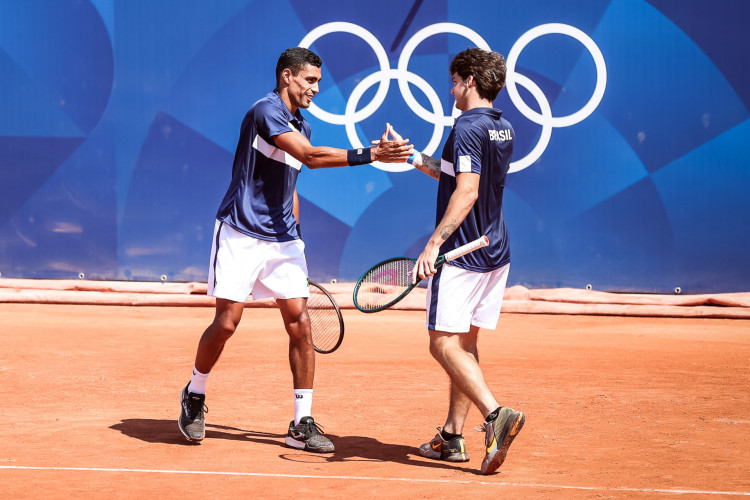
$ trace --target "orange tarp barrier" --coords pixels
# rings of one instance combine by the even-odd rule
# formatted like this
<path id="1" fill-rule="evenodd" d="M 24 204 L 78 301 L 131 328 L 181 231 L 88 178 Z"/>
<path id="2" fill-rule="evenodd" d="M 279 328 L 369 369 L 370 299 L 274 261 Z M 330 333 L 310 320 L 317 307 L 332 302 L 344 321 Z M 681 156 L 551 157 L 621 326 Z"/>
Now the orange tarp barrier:
<path id="1" fill-rule="evenodd" d="M 633 294 L 603 292 L 568 288 L 548 289 L 528 289 L 522 286 L 513 286 L 506 290 L 503 311 L 513 313 L 570 314 L 627 316 L 734 318 L 750 318 L 750 293 L 701 294 L 695 295 Z M 206 295 L 206 283 L 175 283 L 115 281 L 0 279 L 0 302 L 13 303 L 86 304 L 98 305 L 175 306 L 213 306 L 214 299 Z M 352 299 L 353 283 L 323 284 L 334 297 L 341 308 L 349 309 L 354 307 Z M 425 310 L 425 289 L 417 288 L 393 308 L 403 310 Z M 247 307 L 276 307 L 273 299 L 256 300 L 248 299 Z"/>

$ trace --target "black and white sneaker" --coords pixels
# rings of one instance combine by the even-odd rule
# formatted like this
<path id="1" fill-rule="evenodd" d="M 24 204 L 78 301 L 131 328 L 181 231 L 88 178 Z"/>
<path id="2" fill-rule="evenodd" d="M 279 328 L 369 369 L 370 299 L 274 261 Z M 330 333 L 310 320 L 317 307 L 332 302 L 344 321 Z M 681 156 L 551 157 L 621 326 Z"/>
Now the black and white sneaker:
<path id="1" fill-rule="evenodd" d="M 187 440 L 194 442 L 199 442 L 205 438 L 205 425 L 204 412 L 208 413 L 208 409 L 205 405 L 205 394 L 199 394 L 188 392 L 189 383 L 182 391 L 181 398 L 181 412 L 178 421 L 178 425 L 180 430 Z"/>
<path id="2" fill-rule="evenodd" d="M 328 438 L 324 436 L 321 427 L 316 423 L 312 417 L 307 416 L 300 419 L 299 425 L 295 426 L 293 421 L 290 422 L 287 436 L 284 443 L 288 446 L 306 451 L 320 453 L 330 453 L 334 451 L 334 445 Z"/>

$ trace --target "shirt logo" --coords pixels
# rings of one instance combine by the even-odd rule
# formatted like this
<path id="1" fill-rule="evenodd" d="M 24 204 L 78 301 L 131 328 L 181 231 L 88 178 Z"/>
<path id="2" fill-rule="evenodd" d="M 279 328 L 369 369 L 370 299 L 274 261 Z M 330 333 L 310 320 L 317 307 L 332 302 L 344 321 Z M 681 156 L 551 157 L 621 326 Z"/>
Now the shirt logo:
<path id="1" fill-rule="evenodd" d="M 511 140 L 511 134 L 510 129 L 505 129 L 501 130 L 488 130 L 489 134 L 490 141 L 498 141 L 502 142 Z"/>

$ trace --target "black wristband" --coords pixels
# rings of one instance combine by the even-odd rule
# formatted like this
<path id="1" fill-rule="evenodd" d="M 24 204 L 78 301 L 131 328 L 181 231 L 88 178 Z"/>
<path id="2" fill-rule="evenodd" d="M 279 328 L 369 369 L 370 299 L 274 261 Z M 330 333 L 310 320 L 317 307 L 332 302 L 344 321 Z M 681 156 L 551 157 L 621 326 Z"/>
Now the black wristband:
<path id="1" fill-rule="evenodd" d="M 298 222 L 295 226 L 297 234 L 300 239 L 302 238 L 301 227 L 299 223 Z"/>
<path id="2" fill-rule="evenodd" d="M 347 150 L 347 161 L 350 166 L 354 166 L 368 164 L 372 162 L 371 157 L 371 148 L 361 148 L 357 149 L 351 149 Z"/>

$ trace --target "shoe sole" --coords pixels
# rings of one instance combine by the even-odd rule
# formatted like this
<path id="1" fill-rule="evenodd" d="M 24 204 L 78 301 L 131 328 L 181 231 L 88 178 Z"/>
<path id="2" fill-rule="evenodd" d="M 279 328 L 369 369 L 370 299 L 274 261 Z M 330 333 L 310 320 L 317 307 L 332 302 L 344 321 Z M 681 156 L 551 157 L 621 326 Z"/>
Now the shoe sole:
<path id="1" fill-rule="evenodd" d="M 469 458 L 467 454 L 463 453 L 454 453 L 444 456 L 440 452 L 436 452 L 428 443 L 426 445 L 427 449 L 423 449 L 424 445 L 419 448 L 419 454 L 423 457 L 435 460 L 440 460 L 455 463 L 468 462 Z"/>
<path id="2" fill-rule="evenodd" d="M 512 423 L 501 448 L 496 452 L 485 468 L 483 462 L 482 474 L 490 474 L 494 472 L 502 465 L 506 458 L 508 450 L 515 437 L 521 430 L 525 422 L 525 415 L 521 412 L 515 412 L 518 414 Z"/>
<path id="3" fill-rule="evenodd" d="M 180 431 L 183 435 L 189 442 L 198 443 L 203 440 L 205 436 L 205 431 L 203 437 L 199 438 L 194 438 L 188 435 L 188 433 L 184 430 L 182 424 L 181 426 L 180 420 L 182 416 L 182 408 L 181 413 L 178 419 L 178 427 Z M 181 409 L 182 407 L 182 400 L 184 397 L 185 389 L 183 389 L 181 393 Z"/>
<path id="4" fill-rule="evenodd" d="M 451 454 L 444 457 L 439 458 L 444 461 L 454 463 L 458 463 L 469 462 L 470 458 L 466 455 L 460 454 Z"/>
<path id="5" fill-rule="evenodd" d="M 183 429 L 178 420 L 178 427 L 180 431 L 186 439 L 190 442 L 196 443 L 200 443 L 203 439 L 203 438 L 196 439 L 188 435 Z"/>
<path id="6" fill-rule="evenodd" d="M 297 449 L 314 453 L 332 453 L 335 451 L 334 448 L 326 449 L 316 449 L 311 447 L 305 442 L 297 440 L 290 436 L 285 437 L 285 444 L 290 447 Z"/>
<path id="7" fill-rule="evenodd" d="M 434 450 L 430 449 L 426 451 L 425 451 L 420 448 L 419 450 L 419 454 L 423 457 L 435 460 L 440 460 L 441 458 L 441 453 L 439 452 L 435 452 Z"/>

